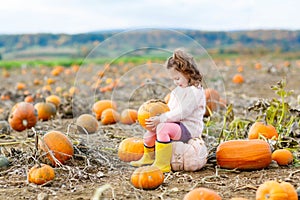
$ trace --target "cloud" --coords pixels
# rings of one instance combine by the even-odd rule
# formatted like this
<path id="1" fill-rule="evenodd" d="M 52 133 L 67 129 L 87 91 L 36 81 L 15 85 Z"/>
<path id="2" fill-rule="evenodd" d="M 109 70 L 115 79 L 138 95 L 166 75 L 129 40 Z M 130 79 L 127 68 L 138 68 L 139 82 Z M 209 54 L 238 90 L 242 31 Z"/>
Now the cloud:
<path id="1" fill-rule="evenodd" d="M 62 1 L 56 0 L 28 0 L 25 2 L 21 0 L 10 0 L 1 3 L 0 12 L 0 20 L 5 22 L 5 26 L 0 26 L 0 33 L 32 33 L 36 32 L 71 33 L 76 33 L 101 30 L 106 29 L 125 29 L 150 27 L 157 28 L 185 28 L 207 30 L 234 30 L 238 29 L 275 28 L 300 29 L 299 13 L 297 9 L 300 7 L 300 2 L 292 0 L 278 1 L 280 0 L 242 0 L 238 1 L 230 0 L 162 0 L 158 2 L 149 0 L 121 0 L 111 1 L 105 0 L 101 1 L 95 0 L 66 0 Z"/>
<path id="2" fill-rule="evenodd" d="M 300 3 L 299 1 L 287 0 L 283 1 L 277 0 L 269 0 L 267 1 L 261 1 L 261 2 L 260 6 L 256 6 L 251 16 L 250 15 L 249 23 L 250 21 L 249 27 L 254 28 L 267 28 L 296 29 L 300 30 L 300 21 L 298 20 L 300 16 L 299 9 Z"/>

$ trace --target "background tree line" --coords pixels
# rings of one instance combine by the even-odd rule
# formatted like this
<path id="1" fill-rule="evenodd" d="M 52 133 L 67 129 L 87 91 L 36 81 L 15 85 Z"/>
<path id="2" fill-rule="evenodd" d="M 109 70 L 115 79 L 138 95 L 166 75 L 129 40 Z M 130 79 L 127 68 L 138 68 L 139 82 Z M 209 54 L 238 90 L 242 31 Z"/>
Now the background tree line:
<path id="1" fill-rule="evenodd" d="M 264 30 L 242 31 L 210 31 L 190 30 L 180 29 L 178 31 L 194 39 L 206 49 L 219 54 L 226 53 L 251 54 L 273 52 L 279 53 L 286 52 L 295 52 L 300 51 L 300 31 L 278 30 Z M 115 34 L 121 32 L 121 30 L 116 31 L 103 31 L 79 34 L 44 34 L 46 33 L 37 34 L 0 35 L 0 59 L 5 57 L 5 55 L 19 52 L 23 52 L 23 57 L 26 57 L 27 54 L 34 54 L 34 49 L 39 49 L 39 53 L 49 54 L 54 49 L 72 49 L 72 51 L 65 51 L 66 56 L 81 56 L 88 53 L 91 49 L 103 41 L 109 38 Z M 175 39 L 158 31 L 152 31 L 150 32 L 136 32 L 134 36 L 139 38 L 139 41 L 143 40 L 144 44 L 156 42 L 157 40 L 157 45 L 163 48 L 168 44 L 174 42 Z M 30 53 L 24 54 L 27 50 L 31 50 Z M 40 49 L 49 49 L 41 52 Z M 117 48 L 117 46 L 110 49 Z"/>

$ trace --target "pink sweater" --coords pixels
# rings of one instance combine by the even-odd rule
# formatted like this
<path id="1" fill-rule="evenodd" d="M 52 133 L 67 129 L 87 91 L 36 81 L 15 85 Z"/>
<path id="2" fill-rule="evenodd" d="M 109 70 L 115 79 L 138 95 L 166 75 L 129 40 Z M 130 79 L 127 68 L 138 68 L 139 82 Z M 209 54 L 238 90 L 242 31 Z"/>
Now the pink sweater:
<path id="1" fill-rule="evenodd" d="M 198 88 L 194 86 L 184 88 L 177 86 L 171 93 L 170 98 L 168 104 L 170 111 L 160 115 L 160 122 L 181 122 L 190 132 L 192 137 L 195 138 L 201 136 L 204 127 L 203 120 L 203 116 L 205 112 L 206 100 L 204 91 L 202 87 Z"/>

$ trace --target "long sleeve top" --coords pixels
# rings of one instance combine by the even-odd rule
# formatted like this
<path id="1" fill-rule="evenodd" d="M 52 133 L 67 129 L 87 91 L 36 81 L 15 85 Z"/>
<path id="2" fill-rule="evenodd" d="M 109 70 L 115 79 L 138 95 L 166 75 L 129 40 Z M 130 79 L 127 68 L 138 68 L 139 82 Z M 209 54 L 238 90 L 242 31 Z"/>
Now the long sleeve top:
<path id="1" fill-rule="evenodd" d="M 205 112 L 206 102 L 205 94 L 203 88 L 201 87 L 198 88 L 194 86 L 191 86 L 184 88 L 178 86 L 170 93 L 170 98 L 168 104 L 170 111 L 167 112 L 160 115 L 160 122 L 181 122 L 188 130 L 193 138 L 201 136 L 203 129 L 204 125 L 203 120 L 203 116 Z"/>

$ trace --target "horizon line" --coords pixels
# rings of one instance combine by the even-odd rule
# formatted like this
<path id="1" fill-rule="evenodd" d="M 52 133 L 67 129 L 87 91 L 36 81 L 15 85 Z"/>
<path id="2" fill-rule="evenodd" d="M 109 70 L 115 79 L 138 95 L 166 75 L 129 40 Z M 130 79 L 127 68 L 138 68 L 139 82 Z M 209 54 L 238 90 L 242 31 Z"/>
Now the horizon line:
<path id="1" fill-rule="evenodd" d="M 46 34 L 61 35 L 59 34 L 70 35 L 90 34 L 94 34 L 104 32 L 112 32 L 119 33 L 124 31 L 141 30 L 153 29 L 157 30 L 161 29 L 162 30 L 167 30 L 186 31 L 192 31 L 211 32 L 244 32 L 251 31 L 249 32 L 256 31 L 286 31 L 295 32 L 300 31 L 300 29 L 277 28 L 256 28 L 242 29 L 222 30 L 212 30 L 204 29 L 184 28 L 179 28 L 181 27 L 175 28 L 158 28 L 155 27 L 151 28 L 121 28 L 101 29 L 92 31 L 80 32 L 76 33 L 58 32 L 50 32 L 52 31 L 46 32 L 42 32 L 44 31 L 39 32 L 35 32 L 11 33 L 1 33 L 0 31 L 0 35 L 29 35 Z"/>

